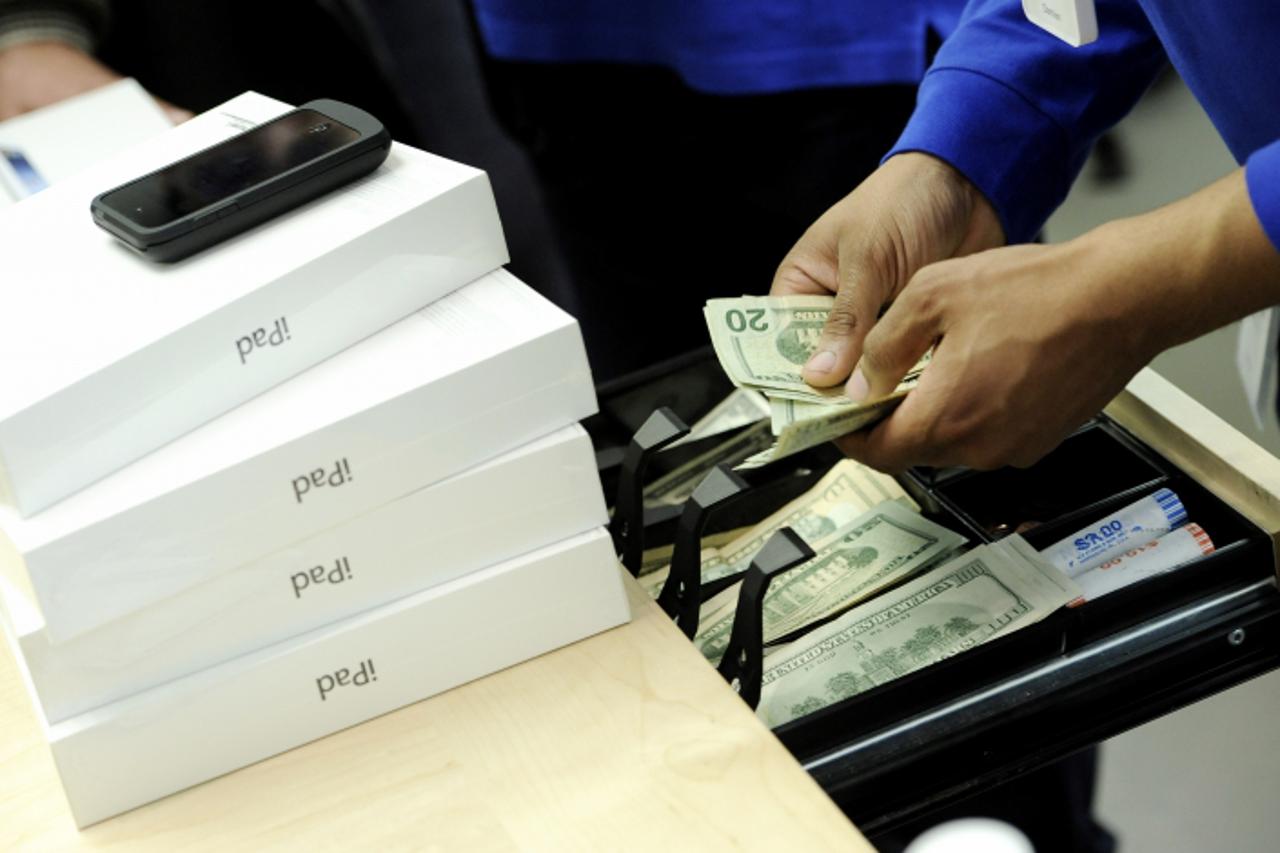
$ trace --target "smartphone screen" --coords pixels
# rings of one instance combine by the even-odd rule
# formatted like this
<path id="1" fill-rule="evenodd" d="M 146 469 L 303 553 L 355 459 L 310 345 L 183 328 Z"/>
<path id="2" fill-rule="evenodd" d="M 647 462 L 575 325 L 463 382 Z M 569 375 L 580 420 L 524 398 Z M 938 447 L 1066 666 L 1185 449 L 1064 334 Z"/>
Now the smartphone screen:
<path id="1" fill-rule="evenodd" d="M 253 129 L 224 143 L 104 195 L 101 201 L 145 228 L 157 227 L 214 204 L 355 141 L 360 137 L 357 131 L 320 113 L 310 110 L 297 110 Z"/>

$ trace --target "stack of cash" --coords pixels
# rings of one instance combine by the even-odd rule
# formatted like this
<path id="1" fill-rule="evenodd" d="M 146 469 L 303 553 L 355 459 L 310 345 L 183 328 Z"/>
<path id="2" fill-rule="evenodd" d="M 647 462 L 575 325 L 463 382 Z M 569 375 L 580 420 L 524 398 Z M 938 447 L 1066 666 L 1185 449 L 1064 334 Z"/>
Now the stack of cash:
<path id="1" fill-rule="evenodd" d="M 715 351 L 724 370 L 736 386 L 761 391 L 770 402 L 772 445 L 746 459 L 738 468 L 757 467 L 823 443 L 869 425 L 885 417 L 917 382 L 928 360 L 927 355 L 907 374 L 894 392 L 884 398 L 856 403 L 844 396 L 842 388 L 817 389 L 804 382 L 801 369 L 813 353 L 834 301 L 831 296 L 748 296 L 710 300 L 704 309 Z"/>
<path id="2" fill-rule="evenodd" d="M 815 550 L 814 558 L 773 578 L 763 599 L 763 630 L 766 653 L 759 715 L 772 727 L 870 689 L 983 642 L 1036 623 L 1060 607 L 1079 600 L 1081 589 L 1047 551 L 1042 556 L 1017 534 L 991 545 L 982 545 L 958 556 L 964 537 L 923 517 L 894 479 L 851 460 L 843 460 L 805 493 L 751 528 L 704 538 L 700 572 L 703 584 L 743 574 L 764 542 L 782 527 L 791 527 Z M 740 583 L 734 583 L 702 603 L 694 644 L 712 664 L 718 663 L 727 645 L 739 602 Z M 649 552 L 639 582 L 655 598 L 670 574 L 670 548 Z"/>
<path id="3" fill-rule="evenodd" d="M 670 445 L 668 449 L 735 430 L 771 417 L 770 405 L 764 394 L 745 388 L 737 388 L 710 411 L 691 426 L 688 434 Z"/>
<path id="4" fill-rule="evenodd" d="M 766 540 L 783 527 L 791 527 L 811 546 L 846 528 L 864 512 L 887 501 L 895 501 L 915 512 L 919 508 L 891 476 L 878 472 L 852 460 L 842 460 L 806 492 L 754 526 L 704 537 L 702 541 L 701 574 L 703 584 L 743 573 Z M 668 576 L 672 553 L 671 545 L 645 551 L 638 580 L 653 598 L 657 597 Z"/>
<path id="5" fill-rule="evenodd" d="M 812 559 L 772 579 L 764 599 L 763 618 L 764 642 L 768 645 L 829 620 L 859 603 L 949 558 L 963 543 L 965 538 L 892 501 L 887 501 L 859 515 L 829 535 L 809 543 L 816 553 Z M 732 585 L 703 603 L 694 643 L 709 661 L 717 664 L 727 645 L 738 604 L 740 583 Z"/>
<path id="6" fill-rule="evenodd" d="M 738 387 L 691 427 L 688 434 L 670 445 L 668 449 L 715 436 L 738 432 L 646 486 L 643 493 L 645 507 L 682 505 L 691 495 L 694 489 L 711 469 L 721 464 L 735 466 L 772 444 L 767 422 L 771 409 L 766 398 L 758 392 Z"/>
<path id="7" fill-rule="evenodd" d="M 643 491 L 643 500 L 646 507 L 667 506 L 681 506 L 692 494 L 694 490 L 711 469 L 721 464 L 733 467 L 742 467 L 744 462 L 770 447 L 772 440 L 768 421 L 763 420 L 747 427 L 715 445 L 684 464 L 648 484 Z"/>
<path id="8" fill-rule="evenodd" d="M 858 694 L 997 637 L 1003 636 L 1038 622 L 1077 597 L 1080 589 L 1016 534 L 995 544 L 980 546 L 889 591 L 852 608 L 839 617 L 766 654 L 758 716 L 770 726 L 777 726 Z"/>

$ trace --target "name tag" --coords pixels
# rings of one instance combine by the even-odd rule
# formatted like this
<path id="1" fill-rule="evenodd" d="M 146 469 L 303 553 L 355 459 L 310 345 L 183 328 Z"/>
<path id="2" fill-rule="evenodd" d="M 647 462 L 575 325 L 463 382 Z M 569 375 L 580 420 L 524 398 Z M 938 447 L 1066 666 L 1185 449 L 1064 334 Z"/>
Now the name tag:
<path id="1" fill-rule="evenodd" d="M 1094 0 L 1022 0 L 1023 11 L 1029 21 L 1072 46 L 1076 48 L 1097 40 L 1098 32 Z"/>

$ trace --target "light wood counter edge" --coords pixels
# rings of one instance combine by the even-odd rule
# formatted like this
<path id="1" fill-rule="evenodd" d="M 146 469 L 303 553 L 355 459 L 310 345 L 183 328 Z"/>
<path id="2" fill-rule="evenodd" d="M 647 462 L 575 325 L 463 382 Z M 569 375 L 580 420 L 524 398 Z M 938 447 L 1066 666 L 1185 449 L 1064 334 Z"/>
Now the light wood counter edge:
<path id="1" fill-rule="evenodd" d="M 1131 381 L 1126 388 L 1105 410 L 1110 417 L 1269 534 L 1273 541 L 1273 551 L 1280 542 L 1280 460 L 1251 440 L 1151 368 L 1146 368 Z"/>
<path id="2" fill-rule="evenodd" d="M 76 832 L 57 780 L 53 762 L 7 650 L 0 657 L 0 849 L 224 850 L 228 849 L 627 850 L 873 850 L 796 761 L 735 695 L 629 576 L 625 576 L 633 622 Z"/>

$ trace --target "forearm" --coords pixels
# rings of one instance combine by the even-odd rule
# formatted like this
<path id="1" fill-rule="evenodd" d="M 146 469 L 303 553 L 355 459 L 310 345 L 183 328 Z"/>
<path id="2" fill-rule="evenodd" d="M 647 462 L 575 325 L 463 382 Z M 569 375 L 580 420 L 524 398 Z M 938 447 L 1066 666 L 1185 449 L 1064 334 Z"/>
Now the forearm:
<path id="1" fill-rule="evenodd" d="M 31 0 L 0 0 L 0 51 L 25 44 L 54 41 L 69 45 L 87 53 L 92 51 L 101 37 L 105 28 L 108 14 L 108 0 L 62 0 L 58 2 L 35 2 Z"/>
<path id="2" fill-rule="evenodd" d="M 0 0 L 0 121 L 55 103 L 119 79 L 117 74 L 94 59 L 91 52 L 106 27 L 108 0 Z"/>
<path id="3" fill-rule="evenodd" d="M 1145 359 L 1269 306 L 1280 305 L 1280 254 L 1267 236 L 1251 202 L 1243 169 L 1237 169 L 1226 177 L 1181 200 L 1151 212 L 1105 224 L 1068 244 L 1074 252 L 1083 253 L 1081 269 L 1105 269 L 1113 271 L 1104 291 L 1092 296 L 1118 335 L 1126 335 Z"/>

